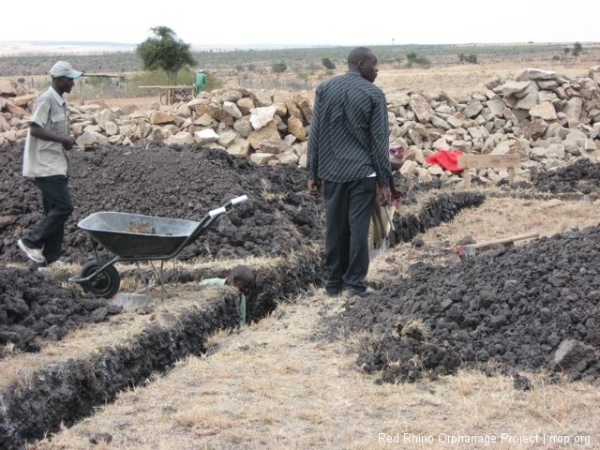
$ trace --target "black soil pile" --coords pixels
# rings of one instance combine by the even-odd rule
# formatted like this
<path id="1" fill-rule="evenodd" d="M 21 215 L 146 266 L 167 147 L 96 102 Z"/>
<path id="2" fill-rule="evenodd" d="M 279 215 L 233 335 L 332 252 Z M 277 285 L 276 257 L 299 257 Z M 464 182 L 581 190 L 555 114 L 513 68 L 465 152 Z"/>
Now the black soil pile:
<path id="1" fill-rule="evenodd" d="M 593 227 L 580 231 L 571 231 L 524 245 L 481 254 L 448 267 L 436 267 L 416 264 L 405 279 L 384 289 L 379 297 L 350 302 L 344 318 L 354 331 L 368 330 L 374 338 L 366 341 L 358 363 L 368 372 L 383 370 L 382 381 L 414 381 L 424 376 L 434 377 L 454 373 L 461 366 L 491 370 L 498 368 L 504 373 L 513 374 L 522 370 L 552 373 L 568 372 L 570 378 L 592 380 L 600 377 L 600 274 L 597 262 L 600 257 L 600 228 Z"/>
<path id="2" fill-rule="evenodd" d="M 82 295 L 79 290 L 62 288 L 56 280 L 50 279 L 36 270 L 0 267 L 0 360 L 4 355 L 7 344 L 11 343 L 20 351 L 35 352 L 40 350 L 39 338 L 53 341 L 60 340 L 72 329 L 80 327 L 86 323 L 103 321 L 110 315 L 118 314 L 122 308 L 108 304 L 106 300 Z"/>
<path id="3" fill-rule="evenodd" d="M 456 373 L 459 367 L 477 368 L 492 373 L 497 370 L 515 376 L 515 387 L 527 387 L 528 383 L 518 383 L 520 370 L 551 374 L 550 379 L 597 380 L 600 376 L 600 282 L 600 230 L 597 226 L 582 230 L 573 230 L 521 246 L 503 248 L 460 259 L 460 263 L 446 267 L 435 267 L 424 264 L 415 264 L 406 276 L 386 287 L 374 298 L 350 300 L 342 316 L 333 321 L 332 327 L 339 330 L 341 325 L 357 332 L 367 331 L 370 337 L 363 341 L 357 364 L 368 373 L 380 372 L 382 382 L 403 382 Z M 600 165 L 583 159 L 573 165 L 556 171 L 538 174 L 528 187 L 537 192 L 557 194 L 574 194 L 581 201 L 587 201 L 600 194 Z"/>
<path id="4" fill-rule="evenodd" d="M 108 147 L 89 152 L 72 152 L 73 173 L 69 184 L 76 210 L 67 224 L 63 255 L 67 261 L 83 262 L 93 256 L 91 242 L 86 233 L 77 229 L 77 223 L 90 214 L 99 211 L 114 211 L 199 221 L 208 211 L 221 205 L 233 197 L 248 195 L 249 201 L 239 205 L 224 216 L 197 241 L 183 250 L 179 256 L 183 260 L 198 257 L 234 258 L 251 256 L 282 255 L 302 248 L 307 241 L 318 241 L 323 232 L 316 222 L 318 207 L 306 192 L 306 171 L 286 165 L 258 167 L 250 162 L 234 159 L 223 151 L 200 147 L 176 148 L 157 145 L 148 148 L 132 147 Z M 25 261 L 15 243 L 21 235 L 39 221 L 41 210 L 39 192 L 32 182 L 21 176 L 22 149 L 16 146 L 0 153 L 0 165 L 2 169 L 0 203 L 0 229 L 2 233 L 0 244 L 0 262 Z"/>
<path id="5" fill-rule="evenodd" d="M 371 337 L 364 340 L 358 363 L 367 372 L 382 371 L 381 381 L 388 382 L 414 381 L 426 376 L 434 379 L 441 375 L 454 374 L 460 366 L 517 375 L 520 371 L 542 372 L 553 375 L 566 374 L 568 379 L 592 381 L 600 377 L 600 270 L 597 263 L 600 259 L 600 227 L 590 227 L 583 230 L 573 230 L 547 238 L 542 238 L 527 245 L 505 248 L 461 259 L 460 263 L 446 267 L 434 267 L 423 264 L 415 264 L 404 279 L 383 289 L 378 297 L 366 299 L 355 299 L 349 302 L 341 320 L 354 331 L 368 331 Z"/>
<path id="6" fill-rule="evenodd" d="M 563 194 L 580 193 L 586 195 L 592 195 L 597 198 L 600 194 L 600 164 L 596 163 L 592 163 L 588 160 L 583 158 L 568 166 L 555 171 L 541 172 L 537 173 L 532 182 L 533 186 L 540 192 L 547 192 L 557 194 Z"/>

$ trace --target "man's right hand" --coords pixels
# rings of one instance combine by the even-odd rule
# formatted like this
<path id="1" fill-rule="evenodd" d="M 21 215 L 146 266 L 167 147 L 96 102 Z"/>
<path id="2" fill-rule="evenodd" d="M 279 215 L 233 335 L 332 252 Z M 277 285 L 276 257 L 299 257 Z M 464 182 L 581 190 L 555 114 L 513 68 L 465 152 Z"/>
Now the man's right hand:
<path id="1" fill-rule="evenodd" d="M 64 136 L 64 140 L 62 142 L 63 148 L 67 150 L 71 150 L 74 146 L 76 142 L 76 138 L 73 136 L 69 136 Z"/>
<path id="2" fill-rule="evenodd" d="M 380 187 L 379 190 L 379 205 L 384 207 L 386 206 L 390 206 L 391 204 L 391 192 L 389 187 L 383 188 L 385 187 Z"/>

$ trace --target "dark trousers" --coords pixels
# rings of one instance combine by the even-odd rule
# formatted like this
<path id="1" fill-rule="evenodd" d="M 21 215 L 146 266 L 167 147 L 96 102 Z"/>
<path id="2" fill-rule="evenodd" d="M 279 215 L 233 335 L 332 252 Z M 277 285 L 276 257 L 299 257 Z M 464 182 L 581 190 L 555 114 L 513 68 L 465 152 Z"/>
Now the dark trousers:
<path id="1" fill-rule="evenodd" d="M 368 234 L 372 212 L 376 195 L 376 177 L 344 183 L 324 182 L 324 194 L 326 221 L 326 263 L 329 270 L 329 277 L 326 283 L 326 290 L 331 293 L 339 292 L 344 286 L 363 292 L 366 288 L 365 279 L 367 275 L 369 266 L 369 257 Z"/>
<path id="2" fill-rule="evenodd" d="M 43 253 L 49 265 L 59 259 L 64 236 L 64 229 L 66 221 L 72 213 L 74 208 L 68 188 L 68 181 L 66 176 L 58 175 L 52 176 L 35 178 L 35 183 L 42 193 L 42 201 L 44 213 L 42 219 L 36 227 L 24 236 L 23 240 L 27 246 L 34 248 L 43 248 Z"/>

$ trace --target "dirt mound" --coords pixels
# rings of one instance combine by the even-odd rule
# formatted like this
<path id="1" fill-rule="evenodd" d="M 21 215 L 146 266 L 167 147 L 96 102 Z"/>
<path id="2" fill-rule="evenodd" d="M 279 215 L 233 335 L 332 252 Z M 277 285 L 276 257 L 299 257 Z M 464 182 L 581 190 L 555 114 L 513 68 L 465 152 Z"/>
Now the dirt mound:
<path id="1" fill-rule="evenodd" d="M 316 221 L 319 216 L 316 202 L 305 192 L 306 172 L 297 167 L 285 165 L 262 167 L 246 161 L 233 159 L 224 151 L 200 147 L 181 148 L 156 145 L 148 148 L 132 147 L 118 147 L 100 148 L 92 152 L 72 152 L 73 173 L 70 184 L 76 210 L 67 224 L 64 248 L 65 259 L 80 262 L 93 256 L 90 238 L 75 225 L 92 212 L 115 211 L 198 221 L 210 210 L 239 195 L 248 195 L 249 201 L 239 205 L 222 218 L 197 241 L 183 250 L 179 256 L 183 260 L 199 257 L 233 258 L 251 256 L 282 255 L 301 248 L 309 241 L 319 240 L 322 232 Z M 4 169 L 1 184 L 3 193 L 0 197 L 0 226 L 3 236 L 0 246 L 0 262 L 24 260 L 16 245 L 17 239 L 40 219 L 41 209 L 39 192 L 33 183 L 21 176 L 22 149 L 16 146 L 0 154 L 0 164 Z"/>
<path id="2" fill-rule="evenodd" d="M 304 171 L 292 166 L 258 167 L 248 162 L 232 159 L 226 152 L 200 147 L 182 149 L 159 145 L 146 148 L 101 148 L 93 152 L 72 152 L 74 171 L 70 184 L 76 210 L 67 225 L 64 246 L 64 260 L 82 263 L 94 256 L 91 238 L 76 225 L 80 220 L 97 211 L 116 211 L 198 221 L 210 210 L 239 195 L 248 195 L 249 199 L 218 219 L 198 240 L 184 249 L 178 257 L 182 260 L 197 258 L 242 258 L 248 256 L 266 256 L 289 255 L 320 239 L 318 203 L 305 193 L 306 178 Z M 74 285 L 72 289 L 62 288 L 59 282 L 31 269 L 1 267 L 0 279 L 6 280 L 0 291 L 0 347 L 10 342 L 23 351 L 38 351 L 40 346 L 34 341 L 39 337 L 58 340 L 70 329 L 88 321 L 102 321 L 107 315 L 117 313 L 104 300 L 86 297 Z M 0 155 L 0 163 L 3 167 L 0 200 L 0 263 L 28 263 L 16 246 L 17 239 L 39 220 L 42 211 L 39 192 L 32 182 L 21 176 L 22 148 L 14 147 Z M 273 308 L 276 295 L 269 299 L 258 298 L 249 303 L 249 317 L 260 317 Z"/>
<path id="3" fill-rule="evenodd" d="M 423 376 L 435 377 L 455 373 L 460 365 L 487 370 L 498 368 L 509 375 L 522 370 L 556 373 L 566 371 L 572 380 L 583 379 L 592 380 L 600 377 L 600 361 L 598 351 L 600 343 L 600 278 L 596 263 L 600 257 L 600 228 L 592 227 L 584 230 L 574 230 L 525 245 L 502 249 L 463 259 L 459 264 L 446 267 L 434 267 L 421 264 L 414 265 L 405 279 L 384 289 L 377 298 L 357 300 L 349 304 L 344 318 L 354 331 L 367 330 L 374 338 L 366 339 L 358 363 L 368 372 L 383 370 L 382 381 L 392 382 L 417 380 Z"/>
<path id="4" fill-rule="evenodd" d="M 99 299 L 89 296 L 82 296 L 78 290 L 71 290 L 61 287 L 60 283 L 35 270 L 0 267 L 0 330 L 0 357 L 2 359 L 6 344 L 11 343 L 20 351 L 36 352 L 40 350 L 40 344 L 35 341 L 41 337 L 47 340 L 61 340 L 69 331 L 86 323 L 104 321 L 108 315 L 118 314 L 122 308 L 109 305 L 105 299 Z"/>
<path id="5" fill-rule="evenodd" d="M 549 192 L 558 194 L 579 192 L 585 195 L 595 194 L 597 197 L 600 193 L 600 164 L 596 163 L 592 163 L 586 159 L 581 159 L 571 165 L 556 171 L 540 172 L 533 178 L 532 183 L 536 189 L 542 192 Z"/>

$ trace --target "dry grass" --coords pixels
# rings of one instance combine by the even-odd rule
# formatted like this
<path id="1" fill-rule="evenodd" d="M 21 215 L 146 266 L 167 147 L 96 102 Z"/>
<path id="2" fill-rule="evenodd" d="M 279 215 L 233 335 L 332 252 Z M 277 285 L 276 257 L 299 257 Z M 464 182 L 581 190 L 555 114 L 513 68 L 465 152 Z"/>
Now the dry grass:
<path id="1" fill-rule="evenodd" d="M 313 290 L 310 295 L 280 306 L 271 317 L 233 333 L 219 333 L 211 338 L 209 354 L 201 358 L 192 357 L 180 362 L 174 370 L 145 387 L 122 393 L 115 403 L 99 409 L 97 414 L 37 445 L 38 449 L 90 449 L 90 438 L 110 433 L 113 443 L 96 445 L 92 448 L 131 449 L 340 449 L 420 448 L 429 450 L 458 448 L 479 449 L 515 449 L 600 448 L 600 425 L 596 417 L 600 404 L 599 384 L 546 385 L 542 375 L 528 374 L 534 389 L 525 392 L 514 389 L 512 379 L 500 376 L 488 377 L 476 371 L 464 372 L 432 382 L 402 385 L 376 384 L 374 377 L 360 373 L 355 364 L 359 335 L 335 342 L 319 338 L 322 316 L 338 314 L 346 299 L 320 296 Z M 532 231 L 548 236 L 576 225 L 580 228 L 600 223 L 600 212 L 596 205 L 583 202 L 542 201 L 489 198 L 482 207 L 461 213 L 453 222 L 429 231 L 422 237 L 427 245 L 436 246 L 443 242 L 453 243 L 468 234 L 481 241 Z M 393 251 L 393 273 L 382 258 L 372 265 L 371 278 L 397 276 L 410 264 L 423 258 L 422 250 L 403 245 Z M 439 255 L 448 262 L 457 255 Z M 563 446 L 563 436 L 569 436 L 570 442 Z M 584 441 L 580 444 L 573 443 L 578 435 Z M 410 325 L 418 330 L 420 325 L 416 322 Z"/>

